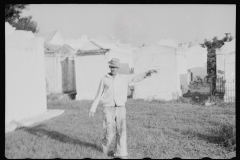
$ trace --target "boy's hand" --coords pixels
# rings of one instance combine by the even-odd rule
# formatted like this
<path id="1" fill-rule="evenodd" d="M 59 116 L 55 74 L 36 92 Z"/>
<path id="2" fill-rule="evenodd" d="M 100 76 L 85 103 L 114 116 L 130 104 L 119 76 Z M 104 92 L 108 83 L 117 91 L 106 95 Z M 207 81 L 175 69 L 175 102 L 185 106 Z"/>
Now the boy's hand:
<path id="1" fill-rule="evenodd" d="M 96 112 L 90 111 L 89 113 L 89 117 L 93 117 L 95 113 Z"/>

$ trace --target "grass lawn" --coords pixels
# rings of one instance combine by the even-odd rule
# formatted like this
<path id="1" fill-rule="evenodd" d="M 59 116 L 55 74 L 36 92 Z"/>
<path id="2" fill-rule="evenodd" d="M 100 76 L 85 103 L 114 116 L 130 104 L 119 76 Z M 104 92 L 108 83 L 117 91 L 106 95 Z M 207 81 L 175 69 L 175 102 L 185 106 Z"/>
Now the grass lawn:
<path id="1" fill-rule="evenodd" d="M 170 159 L 177 157 L 184 159 L 192 158 L 197 159 L 205 157 L 225 159 L 236 155 L 235 104 L 228 104 L 220 106 L 214 106 L 208 107 L 177 102 L 167 102 L 155 101 L 149 102 L 141 100 L 135 100 L 129 99 L 126 104 L 127 114 L 127 138 L 129 157 L 133 159 L 149 157 L 149 158 Z M 40 123 L 30 127 L 24 127 L 9 133 L 5 134 L 5 157 L 10 158 L 70 158 L 72 159 L 83 158 L 109 159 L 113 157 L 104 155 L 101 151 L 101 141 L 103 132 L 102 125 L 102 107 L 99 106 L 95 115 L 92 119 L 88 117 L 88 114 L 92 101 L 53 100 L 48 103 L 48 109 L 64 109 L 65 111 L 62 115 Z"/>

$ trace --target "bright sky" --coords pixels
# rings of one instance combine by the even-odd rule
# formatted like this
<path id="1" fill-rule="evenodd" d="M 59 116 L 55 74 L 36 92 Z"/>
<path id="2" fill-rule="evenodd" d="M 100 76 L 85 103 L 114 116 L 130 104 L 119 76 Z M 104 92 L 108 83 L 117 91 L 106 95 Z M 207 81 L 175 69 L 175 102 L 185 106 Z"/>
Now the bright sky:
<path id="1" fill-rule="evenodd" d="M 75 39 L 79 38 L 83 35 L 87 35 L 90 38 L 95 38 L 99 35 L 103 35 L 105 34 L 113 36 L 115 39 L 119 39 L 121 43 L 129 43 L 135 46 L 139 46 L 143 44 L 152 44 L 162 38 L 171 37 L 181 42 L 187 42 L 197 40 L 202 43 L 204 39 L 210 39 L 216 36 L 219 38 L 223 38 L 226 33 L 231 33 L 231 35 L 235 36 L 236 28 L 236 5 L 212 5 L 208 4 L 204 5 L 171 4 L 167 5 L 159 4 L 32 4 L 28 6 L 29 10 L 23 11 L 23 16 L 32 15 L 33 20 L 37 22 L 40 29 L 40 33 L 50 33 L 54 31 L 59 31 L 63 38 L 71 38 Z"/>

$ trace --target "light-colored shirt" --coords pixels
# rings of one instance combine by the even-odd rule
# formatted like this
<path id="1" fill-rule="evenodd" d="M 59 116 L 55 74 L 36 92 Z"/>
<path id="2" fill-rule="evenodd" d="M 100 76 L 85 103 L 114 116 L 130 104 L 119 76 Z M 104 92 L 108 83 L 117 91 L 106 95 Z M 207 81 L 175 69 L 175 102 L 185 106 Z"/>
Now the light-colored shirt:
<path id="1" fill-rule="evenodd" d="M 132 82 L 136 82 L 140 81 L 146 77 L 146 72 L 134 75 L 117 74 L 113 77 L 108 74 L 104 76 L 101 80 L 95 99 L 91 107 L 90 111 L 95 112 L 99 102 L 104 106 L 115 106 L 115 104 L 118 106 L 124 106 L 127 100 L 128 85 Z"/>

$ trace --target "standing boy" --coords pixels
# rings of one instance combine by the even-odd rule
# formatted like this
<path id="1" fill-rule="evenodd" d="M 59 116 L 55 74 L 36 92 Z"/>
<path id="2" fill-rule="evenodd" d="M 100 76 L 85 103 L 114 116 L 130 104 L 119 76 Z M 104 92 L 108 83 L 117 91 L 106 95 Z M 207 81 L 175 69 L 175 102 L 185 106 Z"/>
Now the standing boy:
<path id="1" fill-rule="evenodd" d="M 116 134 L 117 144 L 116 149 L 114 155 L 116 157 L 123 158 L 127 158 L 128 153 L 127 150 L 127 144 L 126 121 L 126 111 L 125 104 L 127 100 L 127 95 L 128 87 L 129 83 L 134 82 L 138 82 L 151 75 L 153 73 L 158 71 L 152 70 L 135 75 L 126 75 L 117 73 L 120 66 L 119 59 L 113 58 L 109 63 L 109 65 L 111 72 L 104 76 L 101 80 L 96 97 L 90 109 L 89 117 L 93 117 L 100 100 L 104 108 L 103 111 L 104 116 L 103 125 L 104 133 L 104 137 L 102 141 L 103 152 L 106 154 L 114 137 L 114 130 L 117 130 Z"/>

